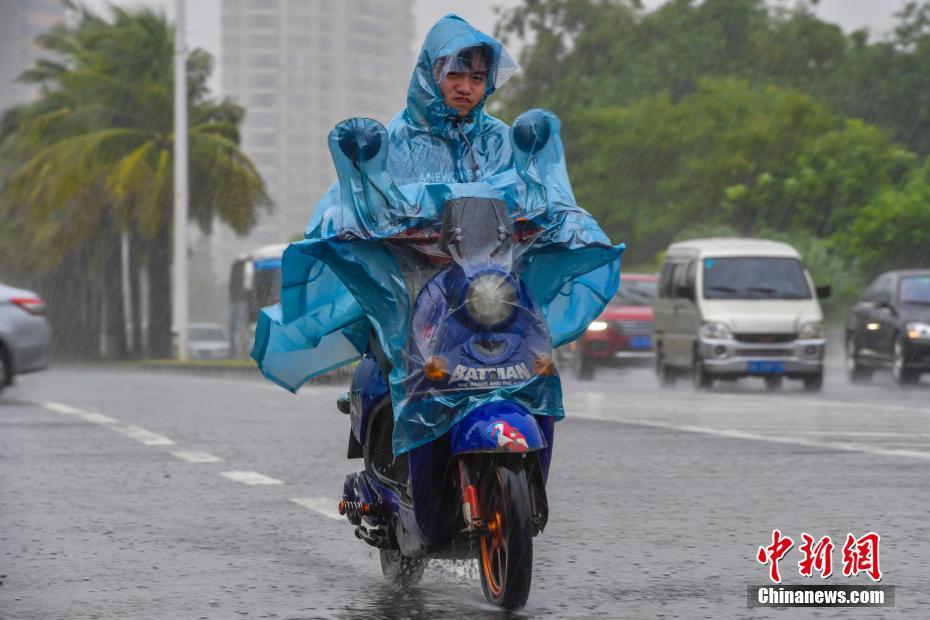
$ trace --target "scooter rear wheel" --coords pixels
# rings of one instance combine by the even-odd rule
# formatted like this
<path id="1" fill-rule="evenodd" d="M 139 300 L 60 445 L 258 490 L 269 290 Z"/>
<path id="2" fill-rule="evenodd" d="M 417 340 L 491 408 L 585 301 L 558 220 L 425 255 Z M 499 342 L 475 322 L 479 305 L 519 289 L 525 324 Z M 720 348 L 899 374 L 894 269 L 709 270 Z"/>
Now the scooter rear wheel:
<path id="1" fill-rule="evenodd" d="M 521 609 L 525 604 L 531 587 L 532 560 L 531 501 L 525 472 L 519 464 L 494 463 L 486 471 L 481 484 L 479 507 L 489 532 L 480 538 L 478 558 L 483 590 L 488 601 L 507 610 Z"/>
<path id="2" fill-rule="evenodd" d="M 402 554 L 399 550 L 390 550 L 380 549 L 380 558 L 383 574 L 388 581 L 400 588 L 405 588 L 416 585 L 421 579 L 425 570 L 427 562 L 424 558 L 411 558 Z"/>

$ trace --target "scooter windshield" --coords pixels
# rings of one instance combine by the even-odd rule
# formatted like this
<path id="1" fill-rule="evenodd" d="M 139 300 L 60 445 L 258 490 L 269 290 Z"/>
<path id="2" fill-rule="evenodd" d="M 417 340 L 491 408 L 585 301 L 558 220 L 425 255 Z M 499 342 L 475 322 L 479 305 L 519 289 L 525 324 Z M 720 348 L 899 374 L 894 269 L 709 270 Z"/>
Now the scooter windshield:
<path id="1" fill-rule="evenodd" d="M 442 241 L 445 251 L 463 270 L 469 277 L 492 266 L 509 273 L 512 264 L 513 230 L 511 219 L 505 202 L 497 199 L 467 197 L 452 200 L 446 203 L 444 211 Z"/>

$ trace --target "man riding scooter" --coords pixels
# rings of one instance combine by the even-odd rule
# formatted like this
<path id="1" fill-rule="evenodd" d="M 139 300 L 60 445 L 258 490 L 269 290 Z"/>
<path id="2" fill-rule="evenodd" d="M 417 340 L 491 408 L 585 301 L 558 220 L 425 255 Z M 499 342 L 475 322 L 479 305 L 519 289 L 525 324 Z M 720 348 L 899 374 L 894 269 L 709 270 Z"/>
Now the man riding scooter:
<path id="1" fill-rule="evenodd" d="M 330 135 L 330 148 L 340 181 L 320 200 L 303 241 L 291 244 L 283 258 L 281 304 L 262 311 L 252 354 L 267 377 L 294 392 L 307 379 L 364 356 L 355 373 L 350 397 L 339 408 L 352 414 L 349 457 L 364 457 L 366 470 L 347 477 L 340 509 L 356 527 L 356 536 L 380 549 L 383 573 L 400 586 L 416 583 L 427 557 L 459 557 L 477 550 L 487 599 L 506 608 L 521 608 L 528 595 L 532 562 L 532 538 L 544 529 L 548 516 L 545 485 L 551 455 L 553 422 L 563 416 L 559 379 L 551 357 L 552 348 L 579 336 L 617 290 L 621 246 L 613 246 L 589 215 L 575 204 L 565 166 L 557 117 L 539 109 L 523 114 L 511 128 L 484 112 L 483 105 L 516 67 L 498 42 L 451 15 L 435 24 L 421 50 L 408 92 L 407 106 L 385 129 L 370 119 L 343 120 Z"/>

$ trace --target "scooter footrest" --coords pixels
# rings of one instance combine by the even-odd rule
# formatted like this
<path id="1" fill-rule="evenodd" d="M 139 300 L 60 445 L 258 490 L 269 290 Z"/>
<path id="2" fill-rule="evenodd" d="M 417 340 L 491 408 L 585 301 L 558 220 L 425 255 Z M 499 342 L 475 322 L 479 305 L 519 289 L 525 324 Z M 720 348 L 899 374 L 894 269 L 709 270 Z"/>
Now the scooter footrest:
<path id="1" fill-rule="evenodd" d="M 388 549 L 390 547 L 386 533 L 383 529 L 369 529 L 359 525 L 355 530 L 356 537 L 374 547 L 381 549 Z"/>

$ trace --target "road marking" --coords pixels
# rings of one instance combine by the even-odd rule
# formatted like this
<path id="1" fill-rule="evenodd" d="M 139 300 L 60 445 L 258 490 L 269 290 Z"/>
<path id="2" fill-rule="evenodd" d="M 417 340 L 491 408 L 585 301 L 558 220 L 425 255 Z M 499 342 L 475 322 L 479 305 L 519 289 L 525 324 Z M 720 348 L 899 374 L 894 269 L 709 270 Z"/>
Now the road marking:
<path id="1" fill-rule="evenodd" d="M 178 458 L 191 463 L 211 463 L 222 462 L 221 458 L 205 452 L 191 451 L 178 451 L 170 453 Z"/>
<path id="2" fill-rule="evenodd" d="M 250 485 L 270 485 L 283 484 L 282 481 L 269 477 L 253 471 L 230 471 L 226 472 L 222 472 L 221 475 L 235 481 Z"/>
<path id="3" fill-rule="evenodd" d="M 152 446 L 167 445 L 175 445 L 174 441 L 168 438 L 158 434 L 136 426 L 117 427 L 112 427 L 117 431 L 146 445 Z"/>
<path id="4" fill-rule="evenodd" d="M 88 422 L 105 425 L 117 424 L 118 420 L 102 414 L 96 413 L 82 413 L 78 416 Z"/>
<path id="5" fill-rule="evenodd" d="M 64 404 L 52 402 L 39 403 L 44 407 L 53 411 L 68 415 L 79 415 L 85 413 L 81 410 Z"/>
<path id="6" fill-rule="evenodd" d="M 348 522 L 344 516 L 339 514 L 335 507 L 338 506 L 338 501 L 330 498 L 317 497 L 315 498 L 290 498 L 290 501 L 310 510 L 314 511 L 322 515 L 338 521 Z"/>
<path id="7" fill-rule="evenodd" d="M 854 443 L 840 442 L 817 441 L 800 437 L 792 437 L 788 435 L 780 437 L 766 435 L 731 429 L 719 429 L 705 426 L 679 425 L 667 423 L 635 420 L 620 420 L 583 414 L 576 414 L 572 417 L 601 421 L 606 421 L 671 430 L 713 435 L 730 438 L 786 444 L 801 445 L 809 447 L 826 448 L 841 451 L 851 451 L 883 456 L 892 456 L 914 458 L 925 460 L 930 460 L 930 452 L 923 452 L 912 450 L 883 448 Z"/>

